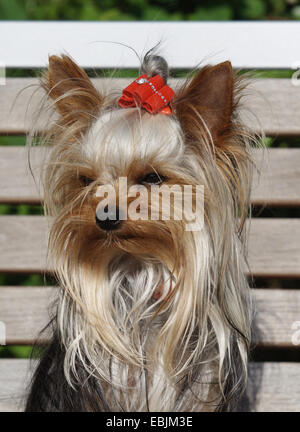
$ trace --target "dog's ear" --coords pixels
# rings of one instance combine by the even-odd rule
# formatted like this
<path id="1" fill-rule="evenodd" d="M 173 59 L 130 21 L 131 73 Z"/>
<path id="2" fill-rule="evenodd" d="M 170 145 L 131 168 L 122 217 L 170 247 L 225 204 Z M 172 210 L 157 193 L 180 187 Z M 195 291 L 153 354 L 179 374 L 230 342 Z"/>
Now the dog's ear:
<path id="1" fill-rule="evenodd" d="M 186 82 L 184 86 L 180 89 L 174 102 L 174 107 L 175 113 L 180 122 L 183 130 L 188 138 L 199 137 L 199 127 L 204 133 L 209 131 L 215 145 L 222 144 L 222 136 L 226 135 L 231 124 L 231 120 L 233 109 L 233 89 L 234 77 L 231 62 L 227 61 L 214 66 L 207 66 L 201 69 L 193 79 Z"/>
<path id="2" fill-rule="evenodd" d="M 76 122 L 78 126 L 88 125 L 95 115 L 99 113 L 103 105 L 104 99 L 96 89 L 87 75 L 70 57 L 63 55 L 60 57 L 53 55 L 49 57 L 49 70 L 42 76 L 42 86 L 53 100 L 58 111 L 62 117 L 65 125 L 70 125 Z"/>

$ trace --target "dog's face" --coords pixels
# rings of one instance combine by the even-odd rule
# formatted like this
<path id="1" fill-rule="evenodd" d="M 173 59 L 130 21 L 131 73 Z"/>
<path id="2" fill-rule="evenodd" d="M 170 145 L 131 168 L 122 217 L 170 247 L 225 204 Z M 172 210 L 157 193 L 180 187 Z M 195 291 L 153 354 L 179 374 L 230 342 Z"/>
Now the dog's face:
<path id="1" fill-rule="evenodd" d="M 68 241 L 76 241 L 76 251 L 85 251 L 85 259 L 99 261 L 103 255 L 112 257 L 121 253 L 126 253 L 142 259 L 154 259 L 163 263 L 173 272 L 180 256 L 182 262 L 186 220 L 183 215 L 175 219 L 174 214 L 182 212 L 183 200 L 178 196 L 182 193 L 184 185 L 195 185 L 199 181 L 194 174 L 186 154 L 182 131 L 177 121 L 170 116 L 161 115 L 156 118 L 146 112 L 142 113 L 137 109 L 130 110 L 116 109 L 100 115 L 91 125 L 81 140 L 72 144 L 72 148 L 64 161 L 64 169 L 60 171 L 58 183 L 61 189 L 59 209 L 54 228 L 60 231 L 61 242 L 66 245 Z M 173 188 L 174 194 L 154 195 L 155 187 Z M 163 214 L 164 207 L 169 207 L 165 209 L 167 214 Z M 63 224 L 64 236 L 61 230 Z"/>
<path id="2" fill-rule="evenodd" d="M 93 123 L 84 139 L 81 149 L 83 159 L 89 162 L 91 169 L 89 173 L 79 173 L 79 180 L 84 191 L 89 189 L 89 198 L 79 210 L 85 214 L 91 224 L 95 225 L 95 236 L 103 240 L 103 244 L 107 247 L 121 249 L 132 253 L 158 256 L 165 246 L 169 250 L 171 245 L 172 237 L 179 234 L 174 232 L 182 229 L 183 221 L 175 221 L 173 217 L 168 220 L 162 220 L 162 207 L 151 198 L 151 191 L 154 187 L 179 185 L 193 181 L 192 176 L 183 169 L 185 162 L 184 144 L 181 130 L 178 124 L 173 118 L 161 115 L 158 119 L 145 112 L 141 113 L 139 109 L 127 110 L 117 109 L 103 114 Z M 103 193 L 101 197 L 101 187 L 107 187 L 109 196 Z M 106 209 L 107 219 L 104 212 L 101 220 L 101 212 Z M 158 210 L 158 217 L 154 218 L 153 213 Z"/>

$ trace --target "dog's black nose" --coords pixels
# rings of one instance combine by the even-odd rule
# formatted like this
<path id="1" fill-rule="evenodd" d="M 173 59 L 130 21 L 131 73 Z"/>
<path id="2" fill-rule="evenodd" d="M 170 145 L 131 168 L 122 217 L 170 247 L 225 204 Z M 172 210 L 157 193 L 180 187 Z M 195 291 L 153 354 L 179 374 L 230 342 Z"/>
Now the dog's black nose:
<path id="1" fill-rule="evenodd" d="M 103 210 L 103 214 L 101 218 L 96 213 L 96 223 L 98 227 L 105 231 L 111 231 L 120 228 L 121 224 L 122 224 L 122 220 L 119 219 L 120 215 L 119 208 L 117 207 L 114 209 L 109 209 L 107 205 Z"/>

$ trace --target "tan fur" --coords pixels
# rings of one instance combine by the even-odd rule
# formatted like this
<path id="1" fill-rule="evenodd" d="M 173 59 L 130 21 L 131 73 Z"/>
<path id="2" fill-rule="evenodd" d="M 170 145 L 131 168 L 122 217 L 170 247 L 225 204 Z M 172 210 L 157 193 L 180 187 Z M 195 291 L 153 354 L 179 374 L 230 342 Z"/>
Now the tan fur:
<path id="1" fill-rule="evenodd" d="M 172 102 L 173 116 L 151 115 L 137 108 L 120 110 L 111 96 L 100 95 L 86 75 L 68 56 L 51 56 L 49 62 L 49 72 L 43 76 L 42 85 L 60 116 L 42 141 L 51 145 L 43 175 L 46 213 L 54 218 L 49 241 L 49 256 L 61 287 L 57 323 L 62 343 L 66 350 L 65 374 L 70 386 L 77 382 L 77 361 L 102 383 L 110 409 L 141 410 L 216 410 L 243 391 L 247 375 L 247 356 L 251 335 L 251 303 L 245 275 L 244 224 L 248 211 L 251 180 L 251 145 L 253 139 L 237 120 L 237 109 L 242 85 L 234 75 L 229 61 L 213 67 L 206 66 L 193 78 L 185 82 Z M 199 232 L 185 232 L 185 221 L 136 221 L 126 220 L 119 231 L 106 234 L 95 225 L 95 213 L 99 200 L 94 193 L 99 184 L 113 184 L 118 198 L 117 178 L 127 176 L 129 184 L 136 184 L 149 170 L 163 174 L 168 185 L 201 184 L 205 186 L 204 209 L 204 229 Z M 82 178 L 90 178 L 90 184 L 84 185 Z"/>

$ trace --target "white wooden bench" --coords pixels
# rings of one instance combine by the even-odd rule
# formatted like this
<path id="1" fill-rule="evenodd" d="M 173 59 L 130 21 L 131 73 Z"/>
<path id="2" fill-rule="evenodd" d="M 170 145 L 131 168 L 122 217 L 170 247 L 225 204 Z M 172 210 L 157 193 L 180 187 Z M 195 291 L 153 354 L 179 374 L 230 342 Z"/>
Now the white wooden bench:
<path id="1" fill-rule="evenodd" d="M 10 67 L 46 67 L 48 53 L 69 52 L 80 65 L 87 67 L 138 67 L 138 61 L 134 54 L 122 46 L 105 43 L 90 43 L 97 40 L 118 41 L 133 46 L 140 54 L 152 46 L 161 38 L 165 41 L 162 47 L 172 67 L 189 68 L 201 60 L 215 62 L 231 59 L 234 67 L 253 68 L 292 68 L 300 57 L 300 23 L 275 22 L 271 23 L 114 23 L 0 22 L 0 64 Z M 254 218 L 251 224 L 249 247 L 249 260 L 253 276 L 271 281 L 275 278 L 300 278 L 300 219 Z M 247 106 L 256 116 L 247 116 L 248 125 L 256 130 L 260 126 L 267 136 L 300 136 L 300 86 L 295 86 L 290 79 L 256 79 L 251 86 L 253 91 L 248 97 Z M 295 289 L 274 289 L 253 289 L 257 304 L 256 326 L 260 331 L 255 343 L 264 353 L 263 348 L 278 349 L 279 359 L 283 348 L 297 350 L 297 331 L 300 327 L 300 291 Z M 43 216 L 0 216 L 0 273 L 32 273 L 45 271 L 45 224 Z M 256 151 L 256 159 L 261 171 L 260 179 L 255 178 L 252 203 L 259 206 L 300 207 L 300 148 L 273 148 L 263 157 L 261 149 Z M 56 287 L 34 287 L 0 286 L 0 320 L 6 325 L 6 344 L 32 344 L 38 333 L 47 321 L 47 309 L 49 302 L 55 295 Z M 252 411 L 298 411 L 300 407 L 300 362 L 269 362 L 267 356 L 262 361 L 250 363 L 249 395 L 258 387 L 257 398 L 252 400 Z M 38 204 L 41 200 L 28 172 L 26 150 L 21 147 L 0 147 L 0 203 L 25 204 Z M 0 86 L 0 134 L 24 135 L 27 131 L 31 114 L 40 93 L 35 95 L 25 116 L 34 89 L 30 88 L 19 94 L 24 87 L 37 82 L 36 78 L 7 78 L 6 85 Z M 0 359 L 0 411 L 22 410 L 26 381 L 29 376 L 29 361 L 24 359 Z M 34 149 L 33 159 L 39 161 L 39 149 Z"/>

